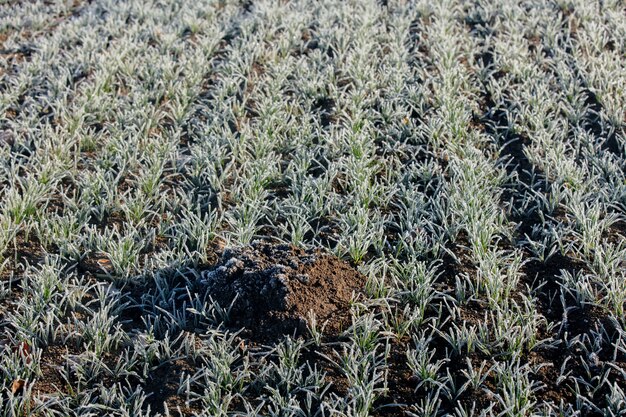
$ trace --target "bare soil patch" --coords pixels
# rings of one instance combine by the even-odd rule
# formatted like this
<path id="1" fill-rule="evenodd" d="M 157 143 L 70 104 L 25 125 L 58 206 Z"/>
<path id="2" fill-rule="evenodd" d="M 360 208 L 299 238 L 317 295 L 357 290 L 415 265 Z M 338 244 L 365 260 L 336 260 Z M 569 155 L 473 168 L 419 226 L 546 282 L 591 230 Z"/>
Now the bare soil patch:
<path id="1" fill-rule="evenodd" d="M 307 320 L 310 314 L 314 314 L 317 322 L 326 334 L 338 334 L 349 322 L 351 300 L 360 293 L 365 283 L 365 277 L 345 262 L 318 249 L 305 250 L 286 244 L 274 244 L 258 240 L 248 247 L 226 249 L 215 267 L 203 272 L 203 282 L 212 298 L 225 308 L 232 305 L 228 322 L 229 327 L 243 328 L 242 336 L 264 342 L 274 341 L 285 335 L 298 335 L 307 332 Z"/>
<path id="2" fill-rule="evenodd" d="M 191 408 L 184 400 L 183 396 L 178 395 L 179 382 L 182 375 L 186 373 L 193 375 L 196 371 L 196 365 L 188 358 L 164 363 L 151 372 L 145 386 L 145 390 L 149 394 L 148 401 L 152 412 L 164 414 L 167 407 L 173 415 L 190 415 L 201 410 Z"/>

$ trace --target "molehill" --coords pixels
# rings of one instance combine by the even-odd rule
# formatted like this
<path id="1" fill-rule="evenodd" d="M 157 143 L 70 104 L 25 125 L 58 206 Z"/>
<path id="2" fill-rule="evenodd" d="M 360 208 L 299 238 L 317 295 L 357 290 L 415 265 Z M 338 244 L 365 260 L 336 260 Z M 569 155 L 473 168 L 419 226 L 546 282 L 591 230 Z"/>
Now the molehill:
<path id="1" fill-rule="evenodd" d="M 227 327 L 243 329 L 242 336 L 265 342 L 276 340 L 285 335 L 298 335 L 307 332 L 307 321 L 312 311 L 320 328 L 325 325 L 323 332 L 328 335 L 336 335 L 349 324 L 351 300 L 360 295 L 365 283 L 365 277 L 347 263 L 318 249 L 305 250 L 286 244 L 275 244 L 264 241 L 255 241 L 249 246 L 225 249 L 215 266 L 202 273 L 202 283 L 215 301 L 225 308 L 232 305 Z"/>

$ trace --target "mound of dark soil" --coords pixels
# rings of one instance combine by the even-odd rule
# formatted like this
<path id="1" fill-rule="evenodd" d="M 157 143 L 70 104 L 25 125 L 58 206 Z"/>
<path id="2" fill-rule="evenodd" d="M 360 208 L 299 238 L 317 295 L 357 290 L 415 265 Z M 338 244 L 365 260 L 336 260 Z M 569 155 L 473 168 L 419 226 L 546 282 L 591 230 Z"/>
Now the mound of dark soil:
<path id="1" fill-rule="evenodd" d="M 257 241 L 246 247 L 225 249 L 216 266 L 202 273 L 203 282 L 213 299 L 225 308 L 232 305 L 227 326 L 244 329 L 242 335 L 262 341 L 276 340 L 284 335 L 297 335 L 306 332 L 309 311 L 315 315 L 319 329 L 325 323 L 324 334 L 336 334 L 349 323 L 350 303 L 354 294 L 360 293 L 365 283 L 365 277 L 345 262 L 319 250 L 303 250 L 290 245 Z"/>

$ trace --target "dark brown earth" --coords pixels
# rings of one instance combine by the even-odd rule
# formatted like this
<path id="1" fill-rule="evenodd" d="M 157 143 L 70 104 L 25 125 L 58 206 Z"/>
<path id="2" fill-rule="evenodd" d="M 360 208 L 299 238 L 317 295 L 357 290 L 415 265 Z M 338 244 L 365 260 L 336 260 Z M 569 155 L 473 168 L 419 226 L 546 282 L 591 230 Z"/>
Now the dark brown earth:
<path id="1" fill-rule="evenodd" d="M 169 411 L 175 415 L 190 415 L 201 410 L 190 408 L 182 396 L 178 394 L 178 389 L 181 376 L 186 373 L 192 375 L 196 372 L 196 366 L 191 359 L 186 358 L 166 362 L 151 372 L 149 377 L 146 382 L 145 389 L 149 395 L 147 402 L 150 406 L 152 412 L 164 414 L 166 404 Z"/>
<path id="2" fill-rule="evenodd" d="M 306 334 L 308 317 L 313 313 L 319 326 L 328 335 L 338 334 L 349 322 L 351 300 L 360 294 L 365 282 L 365 277 L 345 262 L 336 257 L 318 250 L 305 250 L 286 244 L 274 244 L 262 241 L 257 241 L 247 247 L 226 249 L 215 267 L 203 272 L 203 283 L 211 296 L 223 309 L 232 305 L 227 327 L 243 329 L 242 336 L 261 342 L 275 341 L 286 335 Z"/>

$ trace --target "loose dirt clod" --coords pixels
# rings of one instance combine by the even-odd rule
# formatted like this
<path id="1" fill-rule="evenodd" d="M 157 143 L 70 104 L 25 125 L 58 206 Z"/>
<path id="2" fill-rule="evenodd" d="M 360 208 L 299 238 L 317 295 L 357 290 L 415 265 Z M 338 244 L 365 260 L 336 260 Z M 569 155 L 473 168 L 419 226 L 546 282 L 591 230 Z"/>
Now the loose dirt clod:
<path id="1" fill-rule="evenodd" d="M 365 282 L 365 277 L 345 262 L 319 250 L 303 250 L 290 245 L 257 241 L 246 247 L 226 249 L 215 267 L 202 273 L 203 282 L 213 299 L 223 307 L 232 306 L 228 325 L 244 328 L 243 335 L 263 341 L 275 340 L 286 334 L 301 334 L 306 331 L 307 316 L 312 312 L 321 327 L 325 322 L 324 334 L 336 334 L 346 325 L 350 314 L 350 302 L 354 296 L 360 293 Z"/>

